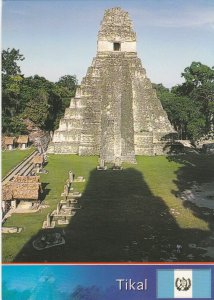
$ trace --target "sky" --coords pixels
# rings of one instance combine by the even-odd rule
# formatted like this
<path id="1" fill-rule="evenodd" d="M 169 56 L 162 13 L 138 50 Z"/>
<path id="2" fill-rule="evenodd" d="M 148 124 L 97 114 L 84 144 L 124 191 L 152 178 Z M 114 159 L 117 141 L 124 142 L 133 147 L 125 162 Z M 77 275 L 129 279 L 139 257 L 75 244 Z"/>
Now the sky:
<path id="1" fill-rule="evenodd" d="M 138 56 L 147 72 L 147 76 L 155 83 L 162 83 L 167 87 L 171 87 L 182 82 L 181 73 L 194 61 L 198 61 L 211 67 L 214 65 L 214 0 L 208 0 L 92 0 L 30 0 L 26 1 L 16 0 L 3 0 L 2 11 L 2 40 L 4 49 L 11 48 L 20 49 L 20 53 L 24 55 L 25 60 L 20 63 L 22 72 L 26 76 L 32 76 L 37 74 L 55 82 L 63 75 L 76 75 L 80 84 L 87 70 L 96 54 L 97 36 L 99 28 L 105 9 L 119 6 L 129 13 L 133 23 L 134 30 L 137 35 L 137 50 Z"/>

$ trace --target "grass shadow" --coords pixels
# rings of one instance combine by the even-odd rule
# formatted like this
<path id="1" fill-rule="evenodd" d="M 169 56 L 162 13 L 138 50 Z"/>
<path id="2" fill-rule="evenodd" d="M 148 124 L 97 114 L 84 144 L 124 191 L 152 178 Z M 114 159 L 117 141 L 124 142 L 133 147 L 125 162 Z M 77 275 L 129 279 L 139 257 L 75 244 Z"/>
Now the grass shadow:
<path id="1" fill-rule="evenodd" d="M 214 221 L 213 217 L 214 213 L 214 186 L 210 193 L 212 193 L 212 197 L 206 195 L 208 190 L 202 185 L 207 184 L 214 185 L 214 157 L 213 155 L 192 153 L 187 155 L 179 156 L 171 156 L 167 157 L 169 162 L 174 162 L 178 163 L 183 166 L 175 172 L 176 176 L 176 180 L 174 182 L 176 186 L 176 190 L 171 191 L 176 197 L 182 201 L 183 207 L 188 210 L 197 218 L 206 222 L 209 229 L 209 234 L 202 235 L 200 239 L 197 239 L 196 246 L 203 248 L 211 247 L 211 252 L 210 253 L 214 260 Z M 185 191 L 193 193 L 190 199 L 196 197 L 201 199 L 197 202 L 183 198 L 182 196 Z M 206 206 L 207 199 L 209 199 L 209 206 Z M 211 260 L 207 257 L 206 259 Z"/>
<path id="2" fill-rule="evenodd" d="M 29 241 L 22 249 L 15 258 L 13 262 L 123 262 L 162 261 L 170 260 L 179 261 L 188 261 L 188 253 L 189 255 L 188 242 L 193 242 L 199 237 L 204 236 L 204 231 L 199 229 L 184 229 L 180 228 L 162 198 L 154 195 L 144 179 L 141 172 L 133 168 L 128 168 L 121 171 L 102 171 L 92 170 L 82 196 L 79 201 L 81 208 L 72 219 L 67 227 L 58 227 L 54 229 L 46 230 L 41 230 L 34 236 Z M 44 232 L 59 232 L 64 236 L 66 241 L 65 245 L 51 248 L 41 251 L 36 250 L 32 247 L 32 243 L 37 237 L 41 236 Z M 176 252 L 176 244 L 182 244 L 183 248 L 181 253 Z M 201 259 L 200 254 L 201 250 L 197 250 L 194 254 L 197 260 Z"/>
<path id="3" fill-rule="evenodd" d="M 50 193 L 51 189 L 50 189 L 46 187 L 50 184 L 48 183 L 43 182 L 41 183 L 42 191 L 42 192 L 40 196 L 40 200 L 43 204 L 44 202 L 44 201 L 47 195 Z"/>

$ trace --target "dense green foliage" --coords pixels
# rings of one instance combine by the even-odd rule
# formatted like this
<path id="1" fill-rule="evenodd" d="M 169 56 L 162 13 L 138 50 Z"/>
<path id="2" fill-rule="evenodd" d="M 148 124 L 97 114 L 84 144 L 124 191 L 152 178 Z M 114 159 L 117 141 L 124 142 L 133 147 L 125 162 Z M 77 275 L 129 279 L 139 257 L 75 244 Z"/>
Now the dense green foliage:
<path id="1" fill-rule="evenodd" d="M 24 77 L 18 64 L 20 61 L 24 60 L 24 56 L 15 49 L 8 49 L 2 51 L 2 125 L 3 133 L 13 135 L 27 132 L 24 120 L 29 119 L 42 129 L 50 131 L 56 129 L 66 107 L 69 107 L 70 98 L 74 96 L 77 84 L 77 80 L 75 76 L 69 75 L 62 76 L 56 83 L 51 82 L 43 77 L 37 75 L 29 77 Z M 214 67 L 211 68 L 199 62 L 194 62 L 188 67 L 187 67 L 181 75 L 185 80 L 183 84 L 175 86 L 170 90 L 166 88 L 161 84 L 154 84 L 162 104 L 168 115 L 170 121 L 174 126 L 180 139 L 190 139 L 195 140 L 213 131 L 214 125 Z"/>
<path id="2" fill-rule="evenodd" d="M 214 123 L 214 67 L 211 68 L 198 62 L 193 62 L 190 67 L 186 67 L 182 75 L 186 81 L 182 84 L 174 87 L 170 91 L 161 84 L 153 84 L 156 89 L 163 106 L 166 111 L 171 122 L 177 131 L 180 139 L 192 139 L 194 140 L 213 131 Z"/>
<path id="3" fill-rule="evenodd" d="M 29 119 L 34 122 L 36 126 L 49 131 L 54 130 L 58 125 L 60 118 L 63 114 L 65 109 L 68 105 L 71 97 L 75 95 L 77 80 L 75 76 L 67 75 L 60 78 L 58 82 L 54 83 L 49 81 L 43 77 L 37 75 L 29 77 L 26 77 L 21 74 L 21 70 L 18 64 L 20 61 L 24 60 L 24 56 L 19 53 L 19 50 L 13 49 L 2 50 L 2 127 L 3 133 L 13 135 L 23 134 L 27 132 L 24 120 Z"/>

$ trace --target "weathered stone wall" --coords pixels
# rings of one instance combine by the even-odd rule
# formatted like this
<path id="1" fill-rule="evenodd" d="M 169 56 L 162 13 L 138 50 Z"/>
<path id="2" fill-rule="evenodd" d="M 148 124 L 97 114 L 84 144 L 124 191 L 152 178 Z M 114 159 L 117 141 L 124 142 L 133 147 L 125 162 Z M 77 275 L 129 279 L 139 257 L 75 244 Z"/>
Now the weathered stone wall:
<path id="1" fill-rule="evenodd" d="M 129 161 L 134 161 L 134 131 L 133 122 L 132 99 L 131 81 L 128 62 L 124 60 L 124 54 L 122 53 L 112 54 L 103 60 L 102 75 L 102 90 L 101 105 L 102 109 L 101 118 L 101 157 L 105 160 L 110 161 L 114 161 L 116 157 L 120 157 L 122 160 Z"/>
<path id="2" fill-rule="evenodd" d="M 111 41 L 104 41 L 100 40 L 102 41 L 98 41 L 97 50 L 99 52 L 105 52 L 114 51 L 113 47 L 114 41 L 114 40 L 110 42 Z M 129 41 L 125 42 L 121 42 L 121 47 L 120 51 L 123 52 L 136 52 L 136 42 L 134 41 Z"/>
<path id="3" fill-rule="evenodd" d="M 130 42 L 136 41 L 136 34 L 133 30 L 132 25 L 132 23 L 127 12 L 123 11 L 121 8 L 117 7 L 116 8 L 108 9 L 105 11 L 103 21 L 102 19 L 100 30 L 98 34 L 98 41 L 102 40 L 123 42 L 132 41 Z"/>

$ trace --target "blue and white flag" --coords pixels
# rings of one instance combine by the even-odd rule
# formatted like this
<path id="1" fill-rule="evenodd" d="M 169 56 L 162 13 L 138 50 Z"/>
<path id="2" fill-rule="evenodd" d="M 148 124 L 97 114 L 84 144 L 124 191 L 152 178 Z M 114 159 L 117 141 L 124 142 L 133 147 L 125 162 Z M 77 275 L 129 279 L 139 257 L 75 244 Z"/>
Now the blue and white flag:
<path id="1" fill-rule="evenodd" d="M 211 299 L 211 269 L 161 269 L 157 271 L 157 298 L 194 298 Z"/>

